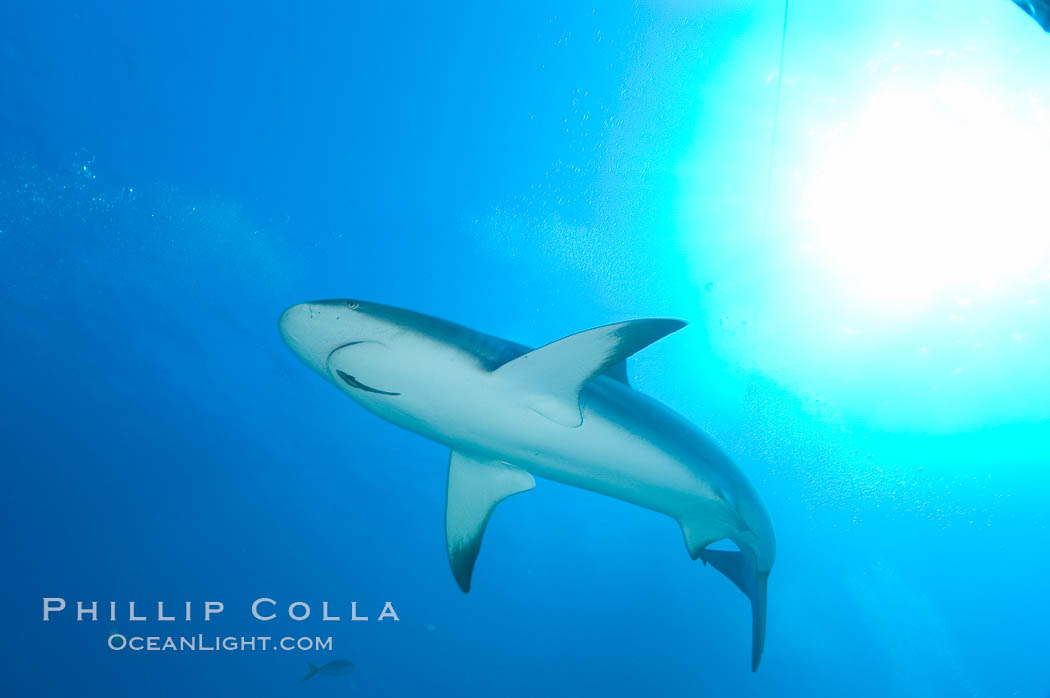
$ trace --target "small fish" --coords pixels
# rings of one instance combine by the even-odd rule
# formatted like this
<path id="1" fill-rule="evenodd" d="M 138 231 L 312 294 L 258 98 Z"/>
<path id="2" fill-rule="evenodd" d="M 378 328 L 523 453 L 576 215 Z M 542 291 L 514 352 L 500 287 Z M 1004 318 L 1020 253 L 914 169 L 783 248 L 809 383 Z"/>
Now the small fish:
<path id="1" fill-rule="evenodd" d="M 319 666 L 320 667 L 308 662 L 308 674 L 300 681 L 303 682 L 315 675 L 332 676 L 340 676 L 347 675 L 355 669 L 354 664 L 348 660 L 342 659 L 338 659 Z"/>

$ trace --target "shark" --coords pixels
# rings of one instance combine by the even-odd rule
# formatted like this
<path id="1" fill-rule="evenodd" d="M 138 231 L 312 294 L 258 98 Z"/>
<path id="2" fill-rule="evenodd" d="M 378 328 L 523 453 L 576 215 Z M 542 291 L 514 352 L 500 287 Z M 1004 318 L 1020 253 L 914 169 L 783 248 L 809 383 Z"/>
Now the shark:
<path id="1" fill-rule="evenodd" d="M 682 415 L 630 386 L 625 362 L 629 356 L 687 325 L 683 320 L 665 318 L 636 319 L 588 329 L 534 349 L 414 311 L 360 300 L 337 299 L 294 304 L 281 314 L 278 325 L 282 340 L 301 361 L 367 410 L 392 423 L 449 447 L 445 524 L 447 555 L 455 581 L 464 593 L 468 592 L 485 529 L 500 501 L 535 488 L 535 476 L 602 494 L 673 517 L 680 525 L 689 555 L 722 573 L 749 598 L 752 612 L 751 668 L 756 672 L 763 652 L 767 610 L 767 581 L 777 553 L 771 520 L 756 488 L 714 440 Z"/>

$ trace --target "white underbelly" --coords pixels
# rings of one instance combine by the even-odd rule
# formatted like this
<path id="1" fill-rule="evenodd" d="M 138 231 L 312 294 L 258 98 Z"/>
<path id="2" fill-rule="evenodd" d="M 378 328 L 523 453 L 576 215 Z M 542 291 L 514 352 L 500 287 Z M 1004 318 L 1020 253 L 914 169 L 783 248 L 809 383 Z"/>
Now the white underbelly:
<path id="1" fill-rule="evenodd" d="M 628 425 L 620 425 L 591 412 L 587 414 L 581 426 L 574 428 L 559 425 L 530 410 L 523 410 L 497 429 L 485 429 L 462 435 L 460 448 L 482 450 L 491 455 L 528 471 L 536 476 L 593 491 L 676 517 L 696 509 L 699 500 L 721 499 L 716 490 L 691 468 L 659 445 L 636 435 Z"/>
<path id="2" fill-rule="evenodd" d="M 359 401 L 383 418 L 464 453 L 503 461 L 529 471 L 533 475 L 607 495 L 678 518 L 707 505 L 724 502 L 717 487 L 703 477 L 703 464 L 671 439 L 667 445 L 641 435 L 680 432 L 682 425 L 670 425 L 664 430 L 630 424 L 630 419 L 616 419 L 615 410 L 585 408 L 582 425 L 574 428 L 556 423 L 520 403 L 485 399 L 487 393 L 460 386 L 460 391 L 448 390 L 441 400 L 421 401 L 415 410 L 402 412 L 403 400 Z"/>

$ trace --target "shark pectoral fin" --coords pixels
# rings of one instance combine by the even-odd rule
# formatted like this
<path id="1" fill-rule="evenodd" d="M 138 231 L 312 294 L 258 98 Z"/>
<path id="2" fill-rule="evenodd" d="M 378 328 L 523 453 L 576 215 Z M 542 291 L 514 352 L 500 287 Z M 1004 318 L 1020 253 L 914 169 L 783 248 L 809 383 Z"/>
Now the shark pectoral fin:
<path id="1" fill-rule="evenodd" d="M 761 659 L 765 636 L 768 572 L 761 572 L 756 568 L 754 555 L 749 552 L 714 550 L 702 550 L 698 556 L 706 564 L 710 564 L 735 584 L 750 600 L 752 608 L 752 670 L 756 672 Z"/>
<path id="2" fill-rule="evenodd" d="M 446 512 L 446 540 L 449 560 L 453 574 L 460 588 L 469 593 L 472 571 L 479 552 L 485 528 L 497 504 L 513 494 L 532 489 L 535 485 L 532 475 L 525 471 L 499 461 L 483 461 L 452 450 L 449 465 Z"/>
<path id="3" fill-rule="evenodd" d="M 584 385 L 593 378 L 611 369 L 614 377 L 626 382 L 626 372 L 613 367 L 638 351 L 667 335 L 685 326 L 685 322 L 674 319 L 640 319 L 591 329 L 558 340 L 520 356 L 495 369 L 494 374 L 519 385 L 532 397 L 527 403 L 532 409 L 558 423 L 574 427 L 583 423 L 579 407 L 579 394 Z"/>
<path id="4" fill-rule="evenodd" d="M 578 398 L 569 401 L 560 400 L 552 395 L 531 395 L 527 401 L 528 407 L 536 413 L 557 424 L 571 428 L 579 427 L 582 423 L 582 412 L 579 405 Z"/>

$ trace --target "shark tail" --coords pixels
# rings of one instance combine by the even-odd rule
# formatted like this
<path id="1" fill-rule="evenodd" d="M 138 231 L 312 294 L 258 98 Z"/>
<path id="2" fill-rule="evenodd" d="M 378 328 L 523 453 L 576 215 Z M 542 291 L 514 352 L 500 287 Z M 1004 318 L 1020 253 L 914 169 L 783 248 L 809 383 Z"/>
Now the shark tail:
<path id="1" fill-rule="evenodd" d="M 752 672 L 757 671 L 764 647 L 767 604 L 767 583 L 769 572 L 757 570 L 754 555 L 739 551 L 705 550 L 699 551 L 699 556 L 705 564 L 710 564 L 730 580 L 749 597 L 752 609 Z"/>
<path id="2" fill-rule="evenodd" d="M 306 676 L 300 682 L 304 682 L 312 677 L 318 673 L 319 668 L 315 665 L 309 662 L 308 663 L 308 672 Z"/>

